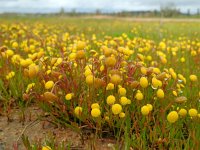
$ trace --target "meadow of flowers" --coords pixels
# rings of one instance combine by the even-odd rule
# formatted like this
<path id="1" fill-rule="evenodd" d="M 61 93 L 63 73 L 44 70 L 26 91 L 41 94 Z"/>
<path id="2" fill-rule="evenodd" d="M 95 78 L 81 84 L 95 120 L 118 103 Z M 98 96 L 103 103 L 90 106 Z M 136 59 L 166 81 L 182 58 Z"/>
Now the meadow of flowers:
<path id="1" fill-rule="evenodd" d="M 61 19 L 48 21 L 47 19 L 40 21 L 21 20 L 17 22 L 6 20 L 0 23 L 0 102 L 2 114 L 9 116 L 9 110 L 16 106 L 23 111 L 23 110 L 32 105 L 39 107 L 50 116 L 53 123 L 69 128 L 81 134 L 86 129 L 91 131 L 94 135 L 94 139 L 103 138 L 112 138 L 116 140 L 115 149 L 200 149 L 200 34 L 199 23 L 176 22 L 172 23 L 142 22 L 135 23 L 121 20 L 117 21 L 111 20 L 97 20 Z"/>

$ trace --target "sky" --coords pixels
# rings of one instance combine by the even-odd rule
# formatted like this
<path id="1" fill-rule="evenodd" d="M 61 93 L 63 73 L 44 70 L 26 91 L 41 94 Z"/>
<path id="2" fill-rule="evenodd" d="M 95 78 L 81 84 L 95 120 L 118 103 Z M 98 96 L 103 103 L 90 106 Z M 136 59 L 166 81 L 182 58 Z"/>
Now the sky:
<path id="1" fill-rule="evenodd" d="M 95 12 L 95 10 L 99 9 L 104 12 L 111 12 L 128 11 L 149 10 L 159 10 L 161 5 L 162 6 L 171 3 L 175 4 L 176 8 L 178 8 L 183 12 L 187 12 L 188 9 L 190 9 L 190 12 L 193 13 L 197 12 L 197 9 L 200 8 L 200 0 L 0 0 L 0 13 L 7 12 L 29 13 L 50 13 L 59 12 L 62 7 L 66 11 L 70 11 L 75 9 L 78 12 Z"/>

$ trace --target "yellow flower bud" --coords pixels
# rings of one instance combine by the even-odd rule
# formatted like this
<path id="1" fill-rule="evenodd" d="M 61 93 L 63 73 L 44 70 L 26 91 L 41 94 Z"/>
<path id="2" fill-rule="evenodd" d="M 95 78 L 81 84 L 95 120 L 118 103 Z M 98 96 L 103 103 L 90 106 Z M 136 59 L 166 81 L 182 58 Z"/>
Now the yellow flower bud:
<path id="1" fill-rule="evenodd" d="M 5 52 L 8 57 L 12 56 L 14 53 L 12 50 L 8 50 Z"/>
<path id="2" fill-rule="evenodd" d="M 92 117 L 96 117 L 95 118 L 100 116 L 101 112 L 100 109 L 96 108 L 95 108 L 91 110 L 91 113 Z"/>
<path id="3" fill-rule="evenodd" d="M 54 82 L 52 81 L 48 81 L 47 83 L 46 81 L 45 88 L 46 89 L 50 89 L 54 86 Z"/>
<path id="4" fill-rule="evenodd" d="M 125 117 L 125 113 L 123 112 L 122 111 L 119 115 L 120 118 L 124 118 Z"/>
<path id="5" fill-rule="evenodd" d="M 87 75 L 92 75 L 92 73 L 90 69 L 86 69 L 84 73 L 85 77 L 89 76 Z"/>
<path id="6" fill-rule="evenodd" d="M 148 87 L 148 81 L 146 77 L 141 77 L 140 79 L 140 83 L 141 87 L 145 88 Z"/>
<path id="7" fill-rule="evenodd" d="M 126 94 L 126 89 L 124 88 L 119 88 L 118 92 L 120 96 L 125 96 Z"/>
<path id="8" fill-rule="evenodd" d="M 153 88 L 157 88 L 162 86 L 162 82 L 154 77 L 152 79 L 152 84 Z"/>
<path id="9" fill-rule="evenodd" d="M 28 70 L 28 74 L 30 78 L 34 78 L 33 77 L 37 76 L 39 68 L 38 70 L 38 66 L 34 65 L 30 65 Z"/>
<path id="10" fill-rule="evenodd" d="M 92 109 L 96 108 L 99 109 L 100 107 L 98 103 L 93 103 L 91 106 Z"/>
<path id="11" fill-rule="evenodd" d="M 198 113 L 199 112 L 195 109 L 193 108 L 188 110 L 190 111 L 188 112 L 191 118 L 192 117 L 196 117 Z"/>
<path id="12" fill-rule="evenodd" d="M 77 59 L 81 59 L 85 58 L 85 54 L 84 50 L 80 50 L 76 52 L 76 57 Z"/>
<path id="13" fill-rule="evenodd" d="M 71 100 L 73 96 L 73 93 L 68 93 L 67 95 L 66 93 L 65 99 L 67 100 Z"/>
<path id="14" fill-rule="evenodd" d="M 120 113 L 121 113 L 122 109 L 122 106 L 119 104 L 116 104 L 112 105 L 112 111 L 114 115 L 116 115 Z"/>
<path id="15" fill-rule="evenodd" d="M 43 145 L 42 150 L 53 150 L 48 146 L 44 146 Z"/>
<path id="16" fill-rule="evenodd" d="M 146 116 L 147 115 L 148 115 L 150 111 L 149 108 L 150 107 L 144 106 L 141 108 L 141 113 Z"/>
<path id="17" fill-rule="evenodd" d="M 121 77 L 119 75 L 115 74 L 111 76 L 111 83 L 116 84 L 114 85 L 118 85 L 121 81 Z"/>
<path id="18" fill-rule="evenodd" d="M 192 82 L 198 81 L 197 80 L 197 76 L 195 75 L 190 75 L 190 77 L 189 77 Z"/>
<path id="19" fill-rule="evenodd" d="M 143 95 L 141 92 L 137 92 L 135 96 L 136 99 L 138 100 L 142 100 L 144 96 Z"/>
<path id="20" fill-rule="evenodd" d="M 107 57 L 105 60 L 105 65 L 109 67 L 111 67 L 115 66 L 116 62 L 117 62 L 115 58 L 116 57 L 114 57 L 110 56 L 112 57 Z"/>
<path id="21" fill-rule="evenodd" d="M 106 90 L 113 90 L 114 88 L 114 84 L 112 83 L 108 83 L 107 88 L 106 86 Z"/>
<path id="22" fill-rule="evenodd" d="M 171 123 L 173 123 L 177 121 L 178 119 L 178 113 L 175 111 L 171 111 L 167 116 L 167 120 Z"/>
<path id="23" fill-rule="evenodd" d="M 12 45 L 13 48 L 18 48 L 18 46 L 19 46 L 17 42 L 13 42 Z"/>
<path id="24" fill-rule="evenodd" d="M 145 105 L 149 108 L 149 111 L 152 111 L 153 110 L 153 106 L 150 104 Z"/>
<path id="25" fill-rule="evenodd" d="M 113 105 L 114 104 L 116 100 L 114 96 L 112 95 L 111 95 L 107 97 L 106 101 L 108 105 Z"/>
<path id="26" fill-rule="evenodd" d="M 123 97 L 120 98 L 120 103 L 123 105 L 127 105 L 128 103 L 128 99 L 127 98 L 123 96 Z"/>
<path id="27" fill-rule="evenodd" d="M 183 108 L 179 110 L 178 113 L 179 115 L 184 117 L 185 115 L 186 117 L 187 111 L 187 110 Z"/>
<path id="28" fill-rule="evenodd" d="M 82 41 L 78 41 L 76 46 L 77 48 L 77 50 L 82 50 L 86 47 L 86 43 Z"/>
<path id="29" fill-rule="evenodd" d="M 143 75 L 146 75 L 147 73 L 147 68 L 143 67 L 141 67 L 140 70 Z"/>
<path id="30" fill-rule="evenodd" d="M 165 98 L 164 97 L 164 91 L 162 89 L 158 89 L 157 93 L 157 97 L 161 99 Z"/>
<path id="31" fill-rule="evenodd" d="M 88 75 L 86 78 L 86 83 L 89 85 L 93 85 L 95 78 L 93 75 Z"/>
<path id="32" fill-rule="evenodd" d="M 83 111 L 82 107 L 78 106 L 77 106 L 74 111 L 74 112 L 76 116 L 80 116 L 82 113 L 82 109 Z"/>

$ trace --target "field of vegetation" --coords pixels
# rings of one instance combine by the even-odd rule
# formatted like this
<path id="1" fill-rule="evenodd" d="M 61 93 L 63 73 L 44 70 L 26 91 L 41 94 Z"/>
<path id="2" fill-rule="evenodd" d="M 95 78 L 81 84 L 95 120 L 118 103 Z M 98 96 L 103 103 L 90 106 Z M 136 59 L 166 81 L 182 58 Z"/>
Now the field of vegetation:
<path id="1" fill-rule="evenodd" d="M 6 117 L 8 124 L 12 121 L 12 111 L 18 109 L 20 113 L 17 116 L 23 126 L 28 117 L 26 110 L 33 107 L 38 107 L 42 114 L 37 116 L 36 120 L 49 122 L 56 127 L 77 132 L 84 142 L 85 136 L 90 136 L 90 147 L 82 147 L 82 149 L 105 149 L 98 145 L 97 139 L 112 140 L 112 144 L 108 143 L 107 149 L 123 149 L 127 150 L 154 149 L 200 149 L 200 31 L 200 22 L 165 22 L 159 21 L 137 22 L 125 20 L 77 18 L 55 17 L 51 18 L 35 17 L 18 17 L 17 19 L 11 18 L 0 18 L 0 117 Z M 81 149 L 80 147 L 72 148 L 73 142 L 45 140 L 41 141 L 28 141 L 28 135 L 22 133 L 16 141 L 22 140 L 24 148 L 34 150 L 48 150 Z M 17 150 L 19 143 L 15 143 L 13 147 Z M 89 135 L 85 135 L 86 130 Z M 29 127 L 25 126 L 24 130 Z"/>

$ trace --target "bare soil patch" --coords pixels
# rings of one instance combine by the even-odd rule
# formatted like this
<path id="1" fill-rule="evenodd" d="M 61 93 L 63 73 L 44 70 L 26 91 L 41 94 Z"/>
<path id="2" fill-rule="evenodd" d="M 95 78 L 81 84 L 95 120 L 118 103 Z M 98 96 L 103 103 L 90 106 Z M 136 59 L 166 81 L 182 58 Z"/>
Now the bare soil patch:
<path id="1" fill-rule="evenodd" d="M 87 137 L 86 136 L 84 142 L 81 136 L 77 133 L 71 129 L 69 128 L 61 128 L 57 127 L 46 121 L 40 121 L 36 118 L 43 113 L 38 107 L 28 107 L 25 113 L 26 114 L 26 118 L 24 123 L 20 122 L 20 110 L 18 109 L 13 109 L 11 113 L 11 121 L 9 122 L 7 121 L 7 117 L 5 116 L 0 116 L 0 150 L 12 150 L 14 145 L 17 145 L 19 150 L 25 150 L 25 148 L 22 142 L 21 135 L 23 134 L 28 137 L 31 143 L 33 142 L 34 143 L 39 141 L 44 144 L 45 139 L 54 138 L 59 144 L 63 141 L 70 144 L 71 149 L 82 150 L 90 149 L 103 150 L 108 150 L 113 149 L 109 146 L 113 144 L 113 140 L 105 139 L 100 139 L 93 143 L 93 140 Z"/>

